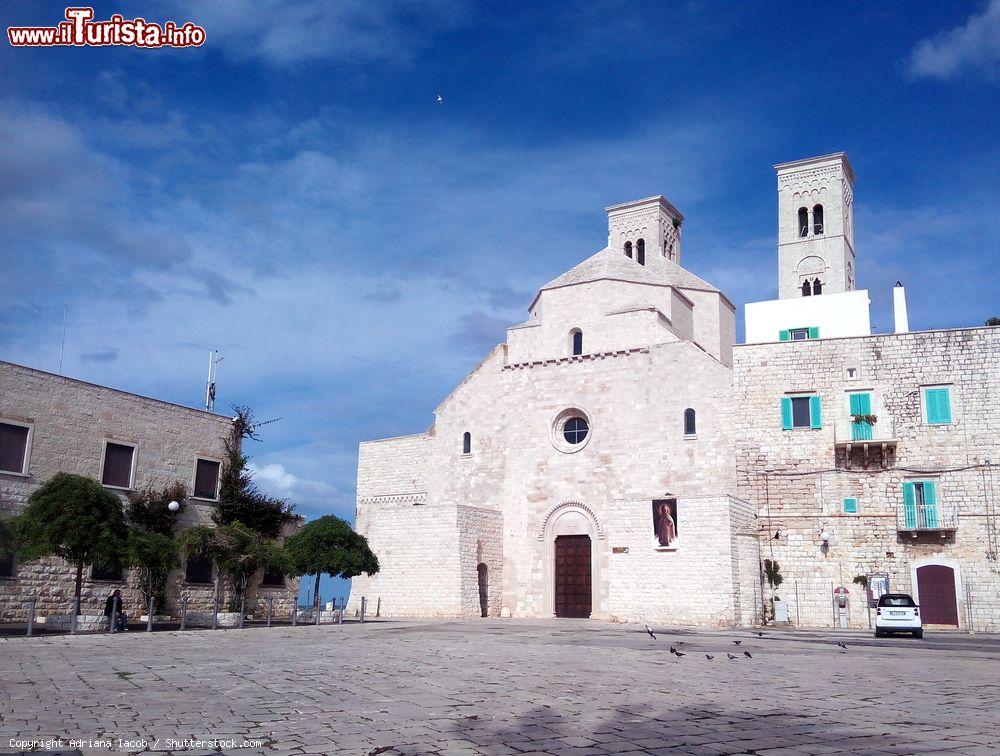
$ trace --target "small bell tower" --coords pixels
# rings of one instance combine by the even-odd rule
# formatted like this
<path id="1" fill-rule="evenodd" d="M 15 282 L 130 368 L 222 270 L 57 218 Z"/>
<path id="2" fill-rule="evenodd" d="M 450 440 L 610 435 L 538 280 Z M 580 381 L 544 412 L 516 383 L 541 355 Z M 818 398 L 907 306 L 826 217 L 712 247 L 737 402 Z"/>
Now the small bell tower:
<path id="1" fill-rule="evenodd" d="M 854 172 L 844 151 L 832 154 L 775 165 L 778 187 L 778 231 L 779 299 L 855 291 L 856 271 L 854 245 L 853 198 Z"/>
<path id="2" fill-rule="evenodd" d="M 616 205 L 606 208 L 609 230 L 608 247 L 621 253 L 645 266 L 657 266 L 667 259 L 680 266 L 681 246 L 681 227 L 684 217 L 675 207 L 660 195 Z"/>

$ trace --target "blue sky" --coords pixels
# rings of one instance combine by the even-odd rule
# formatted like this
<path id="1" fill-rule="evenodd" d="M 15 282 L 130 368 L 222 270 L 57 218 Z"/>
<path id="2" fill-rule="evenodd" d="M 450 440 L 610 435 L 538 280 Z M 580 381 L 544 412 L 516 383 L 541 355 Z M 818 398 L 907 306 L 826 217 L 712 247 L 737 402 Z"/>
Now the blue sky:
<path id="1" fill-rule="evenodd" d="M 306 517 L 331 513 L 353 519 L 357 441 L 425 430 L 436 405 L 525 312 L 536 288 L 604 246 L 605 205 L 662 193 L 686 214 L 683 263 L 741 304 L 776 296 L 774 163 L 846 149 L 856 170 L 858 286 L 871 289 L 875 330 L 891 329 L 890 286 L 898 278 L 906 283 L 913 329 L 977 325 L 1000 312 L 995 292 L 1000 220 L 992 209 L 1000 175 L 1000 3 L 843 3 L 827 8 L 791 3 L 660 2 L 513 3 L 226 0 L 207 2 L 95 3 L 98 20 L 117 12 L 156 21 L 194 21 L 208 32 L 201 49 L 0 48 L 0 358 L 48 370 L 57 369 L 63 302 L 68 302 L 65 374 L 190 405 L 201 402 L 208 350 L 222 350 L 217 407 L 248 403 L 261 418 L 280 417 L 251 448 L 262 486 L 295 502 Z M 51 25 L 61 20 L 64 4 L 4 3 L 2 25 Z"/>

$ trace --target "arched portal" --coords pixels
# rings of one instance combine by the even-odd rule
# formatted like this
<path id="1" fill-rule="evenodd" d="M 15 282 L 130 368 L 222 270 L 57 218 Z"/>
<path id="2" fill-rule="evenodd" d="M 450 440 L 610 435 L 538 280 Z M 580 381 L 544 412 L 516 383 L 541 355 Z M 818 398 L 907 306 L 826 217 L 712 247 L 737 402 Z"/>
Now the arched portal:
<path id="1" fill-rule="evenodd" d="M 546 585 L 545 611 L 552 616 L 588 618 L 599 610 L 600 565 L 598 540 L 605 536 L 592 511 L 586 506 L 576 502 L 564 502 L 549 511 L 540 534 L 544 549 Z"/>

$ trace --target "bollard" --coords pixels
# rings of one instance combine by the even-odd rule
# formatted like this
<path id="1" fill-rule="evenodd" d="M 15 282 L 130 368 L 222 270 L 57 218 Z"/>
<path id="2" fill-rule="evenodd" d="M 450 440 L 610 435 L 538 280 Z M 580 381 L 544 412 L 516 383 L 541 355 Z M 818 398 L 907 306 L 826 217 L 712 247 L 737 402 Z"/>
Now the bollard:
<path id="1" fill-rule="evenodd" d="M 338 626 L 343 624 L 344 607 L 342 604 L 341 607 L 338 613 L 337 618 L 337 622 Z"/>
<path id="2" fill-rule="evenodd" d="M 381 599 L 380 595 L 377 599 L 376 618 L 380 617 L 380 609 Z"/>
<path id="3" fill-rule="evenodd" d="M 153 618 L 154 606 L 155 602 L 152 594 L 150 594 L 148 602 L 148 606 L 147 623 L 146 632 L 152 632 L 153 626 Z"/>
<path id="4" fill-rule="evenodd" d="M 240 607 L 240 611 L 239 622 L 238 626 L 240 629 L 244 628 L 245 606 L 245 594 L 241 596 Z"/>
<path id="5" fill-rule="evenodd" d="M 109 619 L 109 633 L 114 633 L 117 623 L 118 612 L 116 603 L 112 603 L 112 613 Z"/>
<path id="6" fill-rule="evenodd" d="M 267 628 L 272 626 L 273 596 L 268 596 Z"/>
<path id="7" fill-rule="evenodd" d="M 366 606 L 367 600 L 365 596 L 361 597 L 359 616 L 360 621 L 362 624 L 365 620 L 365 616 Z"/>
<path id="8" fill-rule="evenodd" d="M 185 630 L 186 628 L 187 603 L 188 601 L 187 597 L 183 597 L 181 603 L 181 611 L 180 630 Z"/>
<path id="9" fill-rule="evenodd" d="M 291 621 L 292 626 L 297 626 L 297 602 L 293 604 L 292 610 Z"/>
<path id="10" fill-rule="evenodd" d="M 36 606 L 36 599 L 33 598 L 28 601 L 28 608 L 27 629 L 26 634 L 29 636 L 33 635 Z"/>
<path id="11" fill-rule="evenodd" d="M 74 607 L 71 619 L 70 634 L 77 634 L 77 622 L 80 609 L 80 598 L 75 598 L 74 603 Z"/>

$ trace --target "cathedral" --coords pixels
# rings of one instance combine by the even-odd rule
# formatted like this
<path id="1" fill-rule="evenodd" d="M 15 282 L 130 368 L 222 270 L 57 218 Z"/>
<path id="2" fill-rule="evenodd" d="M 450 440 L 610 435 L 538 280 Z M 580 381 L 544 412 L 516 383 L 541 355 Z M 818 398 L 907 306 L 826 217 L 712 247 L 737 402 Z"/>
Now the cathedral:
<path id="1" fill-rule="evenodd" d="M 773 621 L 805 626 L 870 627 L 879 594 L 910 592 L 921 606 L 925 626 L 1000 631 L 996 471 L 1000 448 L 1000 328 L 980 327 L 909 332 L 903 285 L 894 288 L 894 332 L 871 334 L 868 291 L 857 290 L 853 210 L 855 174 L 844 152 L 775 165 L 778 188 L 778 299 L 745 304 L 745 343 L 736 344 L 736 305 L 721 291 L 682 266 L 682 213 L 661 195 L 607 207 L 608 235 L 605 247 L 538 289 L 525 321 L 508 327 L 506 336 L 435 410 L 433 426 L 422 434 L 362 442 L 359 448 L 356 525 L 380 559 L 380 573 L 353 579 L 351 605 L 358 607 L 363 595 L 387 617 L 568 617 L 665 624 L 750 625 Z"/>

